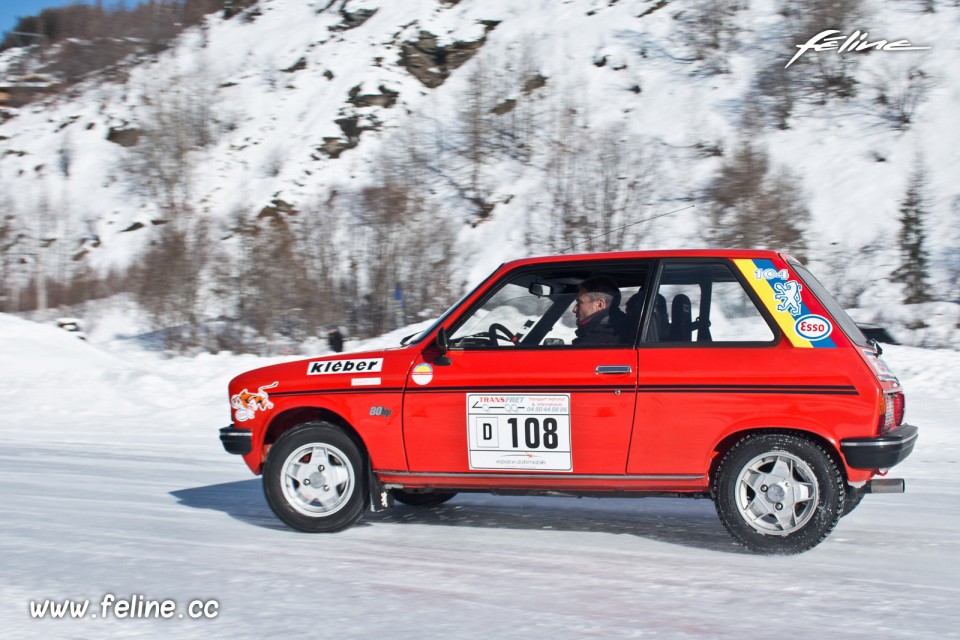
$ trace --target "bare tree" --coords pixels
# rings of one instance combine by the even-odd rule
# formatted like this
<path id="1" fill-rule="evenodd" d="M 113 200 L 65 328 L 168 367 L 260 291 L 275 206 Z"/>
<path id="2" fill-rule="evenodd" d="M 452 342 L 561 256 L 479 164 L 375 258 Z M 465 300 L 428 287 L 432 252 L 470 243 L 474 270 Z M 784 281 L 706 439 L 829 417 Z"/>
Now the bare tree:
<path id="1" fill-rule="evenodd" d="M 721 165 L 716 176 L 706 191 L 710 200 L 713 243 L 718 246 L 729 246 L 786 250 L 802 260 L 807 248 L 802 234 L 810 216 L 799 178 L 787 169 L 772 166 L 768 154 L 749 141 L 743 141 L 731 157 Z"/>
<path id="2" fill-rule="evenodd" d="M 683 26 L 684 39 L 693 50 L 694 55 L 702 64 L 702 69 L 708 73 L 729 73 L 728 56 L 735 47 L 739 30 L 736 20 L 736 14 L 747 6 L 744 2 L 725 0 L 695 0 L 678 16 Z"/>
<path id="3" fill-rule="evenodd" d="M 949 298 L 955 301 L 960 301 L 960 197 L 956 197 L 951 204 L 951 217 L 952 223 L 948 226 L 947 233 L 948 240 L 943 249 L 942 260 L 945 265 L 949 290 L 948 294 Z"/>
<path id="4" fill-rule="evenodd" d="M 177 105 L 171 96 L 158 92 L 148 101 L 147 123 L 143 128 L 139 143 L 133 149 L 134 160 L 129 167 L 132 179 L 140 191 L 155 201 L 164 213 L 174 218 L 183 213 L 189 204 L 192 168 L 189 153 L 192 146 Z"/>
<path id="5" fill-rule="evenodd" d="M 464 191 L 466 198 L 476 206 L 476 215 L 480 218 L 486 217 L 492 208 L 490 201 L 491 185 L 485 173 L 486 165 L 491 162 L 493 131 L 490 114 L 495 107 L 492 75 L 485 58 L 481 57 L 473 62 L 468 73 L 468 87 L 462 98 L 462 106 L 459 112 L 459 153 L 466 162 L 466 171 L 468 175 Z"/>
<path id="6" fill-rule="evenodd" d="M 844 308 L 856 308 L 861 305 L 862 297 L 874 282 L 869 271 L 858 268 L 885 250 L 885 244 L 880 237 L 862 245 L 835 242 L 822 261 L 822 270 L 818 268 L 818 273 L 823 273 L 824 282 Z"/>
<path id="7" fill-rule="evenodd" d="M 548 250 L 556 252 L 574 249 L 578 251 L 624 250 L 630 234 L 629 226 L 643 218 L 644 205 L 650 202 L 657 175 L 657 163 L 654 155 L 649 149 L 650 141 L 613 124 L 598 130 L 590 126 L 581 110 L 568 97 L 557 110 L 548 150 L 544 190 L 548 193 L 546 237 L 542 240 Z"/>
<path id="8" fill-rule="evenodd" d="M 844 34 L 851 34 L 863 25 L 866 17 L 863 0 L 785 0 L 783 10 L 787 18 L 790 45 L 786 50 L 788 59 L 793 56 L 795 46 L 805 42 L 813 36 L 825 30 L 838 30 Z M 818 95 L 820 102 L 824 103 L 832 97 L 849 98 L 856 93 L 856 82 L 853 75 L 858 61 L 854 55 L 828 55 L 804 55 L 786 70 L 793 81 Z"/>
<path id="9" fill-rule="evenodd" d="M 0 296 L 0 310 L 5 311 L 19 310 L 19 290 L 23 287 L 21 273 L 24 259 L 21 255 L 25 233 L 20 227 L 20 219 L 11 213 L 4 213 L 0 219 L 0 288 L 3 292 Z M 13 209 L 7 201 L 0 205 L 0 211 L 9 212 Z"/>
<path id="10" fill-rule="evenodd" d="M 199 303 L 202 291 L 200 284 L 207 267 L 207 260 L 211 250 L 205 225 L 197 225 L 189 233 L 172 224 L 163 227 L 158 237 L 129 272 L 135 298 L 151 319 L 155 328 L 162 331 L 166 348 L 183 349 L 196 344 L 202 314 Z"/>
<path id="11" fill-rule="evenodd" d="M 343 234 L 340 212 L 328 202 L 319 202 L 307 208 L 305 212 L 297 221 L 295 241 L 300 273 L 304 275 L 299 283 L 298 302 L 303 311 L 304 329 L 308 335 L 315 336 L 325 332 L 329 325 L 342 325 L 346 319 L 346 310 L 352 297 L 349 292 L 340 286 L 342 263 L 344 257 L 337 234 Z"/>
<path id="12" fill-rule="evenodd" d="M 540 107 L 537 91 L 546 84 L 547 79 L 540 75 L 535 60 L 532 41 L 525 39 L 512 48 L 512 54 L 501 60 L 484 55 L 471 62 L 467 77 L 467 88 L 461 95 L 461 105 L 451 138 L 459 164 L 450 171 L 462 196 L 474 205 L 476 218 L 483 219 L 489 215 L 495 205 L 491 200 L 493 184 L 487 171 L 501 159 L 513 159 L 528 163 L 534 152 Z"/>
<path id="13" fill-rule="evenodd" d="M 131 177 L 135 186 L 155 200 L 166 214 L 174 219 L 189 210 L 193 167 L 192 151 L 210 144 L 215 140 L 211 114 L 213 109 L 211 93 L 206 85 L 208 78 L 202 68 L 196 73 L 179 76 L 167 87 L 152 89 L 144 92 L 142 135 L 139 142 L 133 149 L 134 161 L 130 167 Z"/>
<path id="14" fill-rule="evenodd" d="M 647 203 L 655 181 L 655 167 L 652 154 L 647 151 L 647 141 L 635 135 L 630 135 L 617 129 L 606 129 L 591 137 L 589 151 L 585 158 L 586 162 L 578 175 L 579 206 L 586 216 L 588 228 L 592 234 L 587 243 L 588 250 L 621 250 L 627 248 L 624 243 L 628 233 L 628 225 L 638 221 L 642 216 L 641 204 Z"/>
<path id="15" fill-rule="evenodd" d="M 546 191 L 549 195 L 548 204 L 548 218 L 555 223 L 546 225 L 547 237 L 543 240 L 549 251 L 558 252 L 569 246 L 585 241 L 591 234 L 586 217 L 580 209 L 578 201 L 578 178 L 580 159 L 586 151 L 586 140 L 579 130 L 579 110 L 570 100 L 565 100 L 556 110 L 546 167 Z"/>
<path id="16" fill-rule="evenodd" d="M 356 194 L 356 214 L 351 224 L 351 256 L 357 256 L 350 278 L 356 278 L 356 294 L 353 304 L 353 324 L 359 332 L 372 335 L 437 314 L 450 302 L 459 285 L 452 286 L 449 266 L 455 241 L 452 223 L 429 204 L 423 189 L 423 180 L 426 174 L 425 155 L 415 146 L 385 146 L 390 150 L 378 165 L 375 183 Z M 399 285 L 402 296 L 402 306 L 396 299 Z"/>
<path id="17" fill-rule="evenodd" d="M 879 115 L 896 129 L 904 130 L 912 123 L 916 111 L 926 98 L 933 86 L 933 79 L 921 68 L 918 62 L 906 60 L 906 64 L 896 66 L 893 61 L 887 61 L 880 72 L 874 78 L 871 85 L 876 94 L 875 101 L 880 106 Z"/>
<path id="18" fill-rule="evenodd" d="M 761 115 L 765 115 L 768 120 L 778 128 L 784 130 L 789 128 L 789 121 L 803 92 L 802 83 L 798 81 L 796 76 L 785 70 L 780 60 L 774 60 L 758 70 L 753 80 L 753 104 L 759 108 Z"/>
<path id="19" fill-rule="evenodd" d="M 762 109 L 769 122 L 782 129 L 789 129 L 789 120 L 798 104 L 806 102 L 822 105 L 835 98 L 851 98 L 857 93 L 857 82 L 854 76 L 859 61 L 858 56 L 833 52 L 808 53 L 792 61 L 797 47 L 823 31 L 834 30 L 850 36 L 865 24 L 866 16 L 862 0 L 784 0 L 781 4 L 781 12 L 784 17 L 779 36 L 772 37 L 774 57 L 758 71 L 753 82 L 753 95 L 755 103 Z"/>
<path id="20" fill-rule="evenodd" d="M 508 56 L 503 63 L 501 73 L 493 74 L 494 88 L 493 105 L 487 116 L 490 128 L 494 131 L 497 151 L 525 163 L 530 161 L 534 152 L 539 122 L 543 115 L 541 88 L 547 84 L 547 78 L 541 75 L 535 51 L 535 43 L 533 34 L 528 34 L 508 49 Z"/>

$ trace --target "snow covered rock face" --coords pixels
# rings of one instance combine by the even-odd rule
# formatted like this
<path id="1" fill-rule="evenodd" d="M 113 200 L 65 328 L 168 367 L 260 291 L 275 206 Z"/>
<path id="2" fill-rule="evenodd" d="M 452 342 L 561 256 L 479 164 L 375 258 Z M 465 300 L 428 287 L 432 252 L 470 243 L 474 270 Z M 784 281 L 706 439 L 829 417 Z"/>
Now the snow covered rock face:
<path id="1" fill-rule="evenodd" d="M 218 239 L 217 258 L 188 278 L 200 289 L 196 305 L 178 315 L 206 320 L 284 303 L 267 289 L 223 298 L 254 237 L 266 235 L 256 215 L 278 198 L 303 215 L 283 217 L 301 252 L 323 266 L 302 293 L 358 287 L 381 307 L 395 284 L 373 272 L 385 259 L 383 238 L 398 239 L 386 273 L 408 273 L 422 266 L 437 278 L 426 288 L 447 293 L 410 304 L 435 314 L 498 264 L 517 255 L 550 254 L 574 245 L 593 250 L 741 244 L 801 253 L 858 319 L 883 326 L 904 344 L 958 345 L 958 224 L 955 179 L 960 77 L 946 43 L 960 7 L 938 2 L 932 14 L 907 3 L 864 0 L 834 16 L 826 3 L 731 3 L 574 0 L 556 3 L 402 1 L 312 2 L 272 0 L 206 17 L 202 26 L 185 30 L 166 51 L 125 60 L 114 75 L 91 77 L 64 94 L 20 108 L 0 108 L 0 168 L 5 290 L 12 291 L 4 310 L 30 307 L 39 248 L 41 268 L 67 284 L 144 264 L 171 229 Z M 735 211 L 718 211 L 714 197 L 747 133 L 766 166 L 752 193 L 733 201 Z M 865 32 L 869 24 L 870 41 L 903 39 L 928 50 L 807 51 L 786 69 L 798 46 L 826 29 Z M 916 240 L 901 241 L 901 211 L 914 169 L 921 179 Z M 894 279 L 907 255 L 928 256 L 910 283 L 926 282 L 925 302 Z M 32 77 L 21 51 L 0 52 L 0 76 Z M 188 261 L 203 262 L 215 249 L 187 242 Z M 642 223 L 683 201 L 696 208 Z M 721 232 L 734 212 L 740 223 L 733 238 Z M 416 240 L 428 223 L 433 230 L 433 246 Z M 378 326 L 362 332 L 370 337 L 390 328 Z M 390 189 L 391 198 L 366 197 Z M 343 320 L 322 316 L 320 325 Z"/>
<path id="2" fill-rule="evenodd" d="M 421 31 L 416 40 L 402 43 L 399 64 L 416 78 L 426 87 L 432 89 L 441 86 L 451 73 L 471 59 L 485 43 L 487 37 L 471 42 L 454 42 L 447 45 L 440 45 L 436 36 L 426 31 Z M 496 26 L 497 22 L 488 22 L 487 27 L 490 31 Z"/>

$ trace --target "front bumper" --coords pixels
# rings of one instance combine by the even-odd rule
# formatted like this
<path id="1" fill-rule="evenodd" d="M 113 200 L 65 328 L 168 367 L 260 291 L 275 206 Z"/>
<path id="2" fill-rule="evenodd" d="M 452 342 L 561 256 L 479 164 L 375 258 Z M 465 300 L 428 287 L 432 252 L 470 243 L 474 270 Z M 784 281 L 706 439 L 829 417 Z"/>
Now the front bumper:
<path id="1" fill-rule="evenodd" d="M 247 455 L 252 449 L 252 431 L 245 429 L 238 429 L 232 424 L 228 426 L 220 429 L 220 439 L 223 446 L 227 453 L 241 455 Z"/>
<path id="2" fill-rule="evenodd" d="M 906 424 L 902 424 L 896 429 L 884 435 L 871 437 L 845 439 L 841 441 L 840 447 L 848 466 L 857 469 L 886 469 L 894 466 L 906 458 L 913 450 L 918 434 L 918 427 Z"/>

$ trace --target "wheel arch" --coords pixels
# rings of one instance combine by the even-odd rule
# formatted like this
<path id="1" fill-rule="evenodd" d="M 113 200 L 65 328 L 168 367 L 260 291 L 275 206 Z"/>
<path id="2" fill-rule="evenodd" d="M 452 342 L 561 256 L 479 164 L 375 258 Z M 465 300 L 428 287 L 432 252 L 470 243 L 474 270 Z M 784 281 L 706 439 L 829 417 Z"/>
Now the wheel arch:
<path id="1" fill-rule="evenodd" d="M 291 408 L 274 416 L 265 430 L 260 452 L 260 473 L 266 461 L 271 446 L 286 432 L 300 425 L 312 422 L 321 421 L 330 423 L 339 427 L 354 441 L 364 458 L 364 463 L 368 463 L 370 455 L 365 443 L 356 430 L 349 422 L 338 413 L 322 407 L 311 406 Z"/>
<path id="2" fill-rule="evenodd" d="M 767 434 L 787 434 L 805 438 L 817 444 L 831 456 L 843 476 L 845 482 L 848 481 L 847 467 L 836 443 L 818 432 L 798 427 L 780 426 L 765 426 L 739 429 L 725 436 L 713 449 L 710 463 L 708 481 L 711 488 L 720 463 L 729 450 L 738 442 L 746 437 Z"/>

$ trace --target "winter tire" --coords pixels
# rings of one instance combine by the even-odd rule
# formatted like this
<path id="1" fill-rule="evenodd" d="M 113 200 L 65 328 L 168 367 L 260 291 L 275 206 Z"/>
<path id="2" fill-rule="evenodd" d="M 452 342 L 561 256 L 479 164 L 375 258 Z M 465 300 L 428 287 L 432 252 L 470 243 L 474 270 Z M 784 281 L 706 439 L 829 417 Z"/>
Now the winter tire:
<path id="1" fill-rule="evenodd" d="M 856 488 L 850 487 L 847 491 L 842 516 L 845 516 L 852 512 L 862 501 L 867 492 L 865 488 Z"/>
<path id="2" fill-rule="evenodd" d="M 426 491 L 404 490 L 397 489 L 392 491 L 394 499 L 402 503 L 410 506 L 425 507 L 431 507 L 440 505 L 448 501 L 457 495 L 457 492 L 437 491 Z"/>
<path id="3" fill-rule="evenodd" d="M 330 532 L 342 530 L 352 525 L 360 519 L 367 505 L 363 455 L 357 445 L 341 428 L 327 422 L 312 422 L 294 428 L 282 435 L 270 450 L 263 473 L 263 484 L 265 496 L 273 512 L 284 522 L 293 528 L 308 532 Z"/>
<path id="4" fill-rule="evenodd" d="M 823 448 L 806 438 L 783 433 L 764 433 L 745 437 L 734 445 L 721 460 L 713 480 L 712 493 L 719 518 L 725 527 L 738 542 L 751 551 L 764 554 L 796 554 L 816 546 L 832 531 L 844 511 L 845 492 L 843 478 L 835 461 Z"/>

